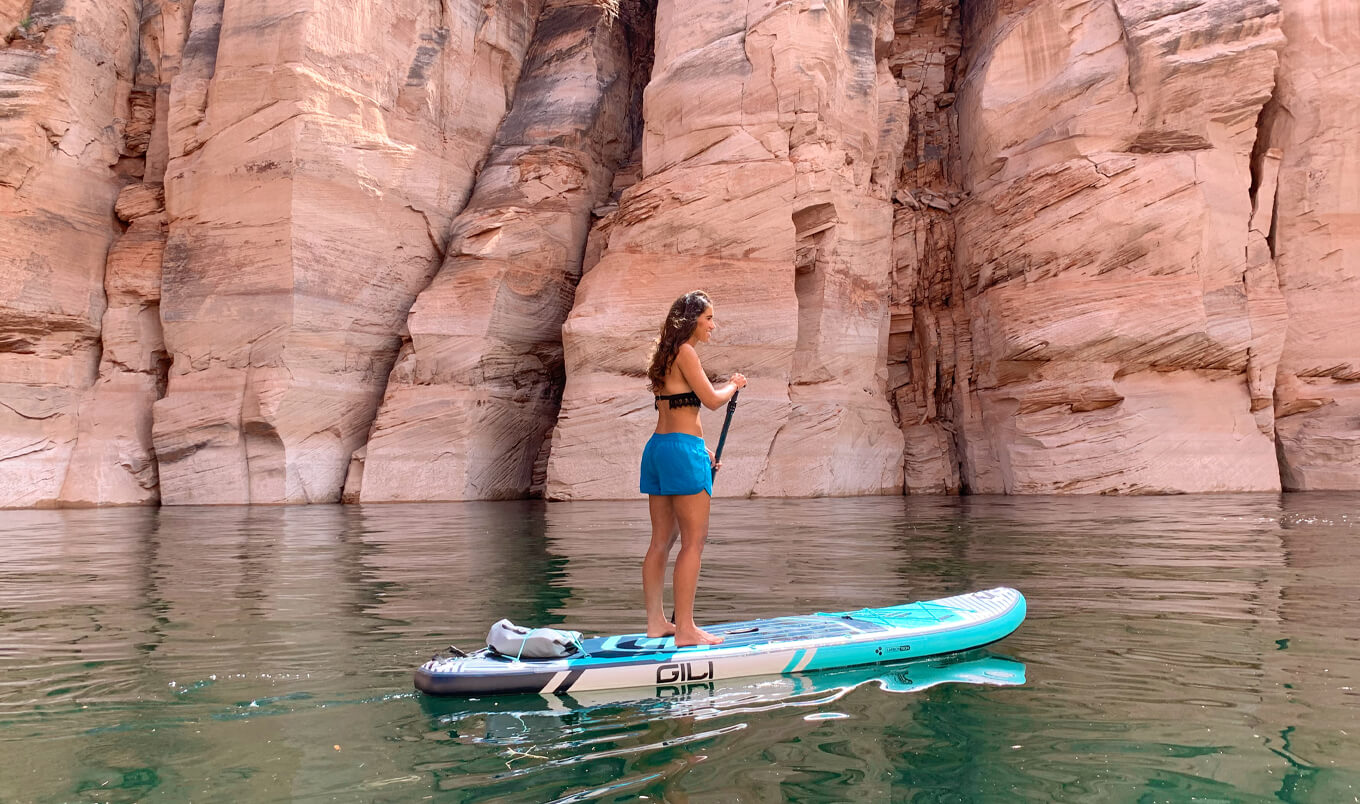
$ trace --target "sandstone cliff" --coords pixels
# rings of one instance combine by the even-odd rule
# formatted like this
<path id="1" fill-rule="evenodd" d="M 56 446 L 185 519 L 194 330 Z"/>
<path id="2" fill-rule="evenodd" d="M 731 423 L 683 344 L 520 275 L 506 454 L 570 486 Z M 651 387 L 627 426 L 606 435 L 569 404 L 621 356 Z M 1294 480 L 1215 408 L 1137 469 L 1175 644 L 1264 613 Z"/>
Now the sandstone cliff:
<path id="1" fill-rule="evenodd" d="M 101 375 L 102 325 L 108 305 L 104 288 L 106 256 L 120 228 L 113 212 L 121 187 L 133 178 L 125 174 L 132 87 L 138 55 L 137 0 L 73 0 L 63 3 L 6 3 L 0 6 L 0 27 L 6 32 L 0 46 L 0 266 L 0 504 L 11 506 L 53 505 L 60 498 L 82 422 L 101 414 L 85 403 Z M 102 462 L 95 474 L 108 473 L 110 464 Z M 135 475 L 142 465 L 127 469 Z"/>
<path id="2" fill-rule="evenodd" d="M 1251 158 L 1259 114 L 1272 89 L 1282 37 L 1276 3 L 1253 1 L 1174 5 L 1165 2 L 1068 0 L 1028 4 L 1021 15 L 970 13 L 965 37 L 979 49 L 960 85 L 961 155 L 969 199 L 958 209 L 957 272 L 970 339 L 957 356 L 970 367 L 956 391 L 962 463 L 972 490 L 988 492 L 1167 492 L 1279 488 L 1269 417 L 1260 423 L 1252 417 L 1251 397 L 1268 399 L 1283 318 L 1267 305 L 1256 316 L 1245 274 L 1251 210 Z M 1247 386 L 1257 360 L 1264 360 L 1267 385 L 1257 392 Z"/>
<path id="3" fill-rule="evenodd" d="M 409 342 L 389 380 L 385 399 L 367 444 L 346 485 L 347 499 L 370 501 L 509 498 L 522 496 L 533 484 L 533 469 L 557 414 L 564 374 L 560 331 L 572 304 L 593 209 L 607 200 L 616 169 L 631 153 L 635 121 L 629 115 L 630 103 L 644 82 L 651 18 L 634 13 L 621 19 L 609 5 L 549 0 L 538 20 L 510 113 L 503 120 L 468 204 L 453 222 L 448 253 L 433 283 L 421 293 L 408 318 Z"/>
<path id="4" fill-rule="evenodd" d="M 0 0 L 0 506 L 420 500 L 546 495 L 566 499 L 630 496 L 653 409 L 640 373 L 668 301 L 697 286 L 715 296 L 719 329 L 703 358 L 712 374 L 748 374 L 717 493 L 769 495 L 912 493 L 1125 493 L 1360 488 L 1360 104 L 1352 91 L 1360 54 L 1360 6 L 1328 0 L 404 0 L 391 3 L 204 0 Z"/>
<path id="5" fill-rule="evenodd" d="M 876 182 L 873 170 L 880 132 L 880 52 L 891 33 L 891 6 L 882 2 L 798 3 L 662 0 L 658 7 L 655 64 L 643 107 L 642 175 L 606 221 L 599 261 L 587 270 L 563 333 L 568 379 L 548 462 L 548 495 L 554 498 L 621 497 L 636 493 L 635 452 L 655 423 L 650 394 L 638 374 L 670 300 L 697 285 L 714 298 L 719 329 L 705 368 L 720 375 L 743 370 L 752 382 L 742 397 L 742 430 L 725 455 L 721 494 L 877 494 L 900 488 L 902 442 L 885 397 L 887 290 L 892 212 L 888 187 Z"/>
<path id="6" fill-rule="evenodd" d="M 1360 134 L 1360 108 L 1355 85 L 1360 73 L 1360 5 L 1349 3 L 1284 1 L 1283 29 L 1286 36 L 1276 88 L 1262 116 L 1259 152 L 1265 153 L 1261 183 L 1271 182 L 1279 189 L 1262 201 L 1265 208 L 1273 198 L 1272 226 L 1264 231 L 1287 308 L 1287 325 L 1274 399 L 1281 476 L 1287 490 L 1360 489 L 1360 299 Z"/>

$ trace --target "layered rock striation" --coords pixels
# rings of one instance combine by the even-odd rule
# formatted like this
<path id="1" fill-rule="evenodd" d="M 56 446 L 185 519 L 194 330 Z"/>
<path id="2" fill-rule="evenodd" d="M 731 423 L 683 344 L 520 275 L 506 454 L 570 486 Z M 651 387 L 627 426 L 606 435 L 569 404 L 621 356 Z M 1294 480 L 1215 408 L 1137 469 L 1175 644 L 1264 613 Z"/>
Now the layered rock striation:
<path id="1" fill-rule="evenodd" d="M 0 506 L 52 506 L 60 503 L 83 418 L 98 412 L 85 402 L 100 375 L 102 326 L 107 305 L 104 284 L 106 255 L 123 227 L 113 213 L 121 188 L 132 179 L 125 174 L 128 133 L 133 124 L 129 97 L 136 70 L 139 4 L 133 0 L 70 0 L 66 2 L 0 3 L 0 218 Z M 118 470 L 101 460 L 99 472 Z"/>
<path id="2" fill-rule="evenodd" d="M 904 490 L 908 493 L 957 494 L 961 486 L 952 415 L 955 338 L 966 330 L 953 325 L 960 308 L 950 306 L 951 300 L 962 297 L 954 275 L 956 237 L 953 212 L 964 197 L 955 100 L 963 33 L 958 0 L 927 0 L 897 4 L 889 69 L 894 83 L 886 89 L 895 108 L 886 119 L 884 142 L 896 146 L 885 148 L 881 168 L 894 188 L 893 250 L 888 367 L 893 408 L 904 435 Z"/>
<path id="3" fill-rule="evenodd" d="M 966 199 L 956 210 L 955 297 L 935 316 L 952 328 L 953 419 L 964 486 L 981 493 L 1140 493 L 1279 489 L 1271 417 L 1256 414 L 1269 395 L 1285 323 L 1278 289 L 1268 276 L 1258 278 L 1248 260 L 1253 209 L 1252 158 L 1260 113 L 1271 94 L 1283 36 L 1274 0 L 1175 5 L 1131 0 L 1038 0 L 1026 3 L 968 5 L 964 36 L 968 61 L 959 83 L 960 153 Z"/>
<path id="4" fill-rule="evenodd" d="M 514 498 L 523 496 L 533 484 L 535 465 L 556 419 L 564 376 L 561 328 L 573 303 L 593 210 L 609 199 L 616 168 L 631 154 L 637 120 L 629 109 L 646 76 L 635 69 L 649 57 L 651 15 L 607 4 L 549 0 L 540 16 L 510 111 L 502 122 L 468 204 L 454 221 L 448 253 L 432 284 L 420 294 L 407 319 L 409 339 L 389 379 L 383 404 L 365 448 L 356 459 L 346 487 L 347 498 L 362 501 Z"/>
<path id="5" fill-rule="evenodd" d="M 169 227 L 161 305 L 167 348 L 172 358 L 167 395 L 155 405 L 154 434 L 164 500 L 172 503 L 331 502 L 339 500 L 351 455 L 366 440 L 398 349 L 407 311 L 442 259 L 450 220 L 469 195 L 476 170 L 509 103 L 539 8 L 535 0 L 496 3 L 403 0 L 378 7 L 362 2 L 314 3 L 295 14 L 285 3 L 196 2 L 184 65 L 172 88 L 169 112 L 170 157 L 166 180 Z"/>
<path id="6" fill-rule="evenodd" d="M 557 500 L 635 496 L 637 459 L 655 418 L 643 370 L 662 315 L 676 295 L 701 286 L 715 297 L 719 329 L 701 356 L 712 375 L 748 374 L 716 493 L 727 495 L 926 493 L 1153 493 L 1360 489 L 1360 202 L 1359 8 L 1329 0 L 401 0 L 391 3 L 206 0 L 0 0 L 0 506 L 440 500 L 546 495 Z"/>
<path id="7" fill-rule="evenodd" d="M 107 305 L 101 322 L 99 378 L 82 398 L 77 440 L 60 494 L 62 505 L 117 505 L 150 503 L 160 500 L 158 469 L 152 438 L 152 405 L 164 395 L 169 362 L 159 312 L 162 268 L 168 221 L 165 209 L 164 177 L 168 154 L 167 108 L 171 81 L 178 70 L 188 30 L 189 9 L 186 3 L 142 1 L 137 64 L 128 97 L 128 118 L 125 122 L 119 172 L 128 178 L 112 210 L 124 229 L 109 248 L 102 283 Z"/>
<path id="8" fill-rule="evenodd" d="M 1281 0 L 1285 39 L 1275 91 L 1262 116 L 1258 150 L 1260 208 L 1274 210 L 1262 232 L 1287 309 L 1287 323 L 1273 401 L 1282 482 L 1286 490 L 1360 489 L 1360 146 L 1360 105 L 1356 101 L 1355 84 L 1360 75 L 1360 6 L 1346 3 Z"/>
<path id="9" fill-rule="evenodd" d="M 547 469 L 547 493 L 551 498 L 622 497 L 636 494 L 636 459 L 656 419 L 643 375 L 652 341 L 673 298 L 699 286 L 710 292 L 719 324 L 704 367 L 721 378 L 739 369 L 751 379 L 741 397 L 740 430 L 728 445 L 718 494 L 796 495 L 881 493 L 900 489 L 902 441 L 886 399 L 887 304 L 892 218 L 889 188 L 877 183 L 874 169 L 881 130 L 879 89 L 888 69 L 880 57 L 891 34 L 892 7 L 882 2 L 663 2 L 657 8 L 655 63 L 645 99 L 640 181 L 625 191 L 617 209 L 601 222 L 600 256 L 583 277 L 563 334 L 568 376 Z"/>

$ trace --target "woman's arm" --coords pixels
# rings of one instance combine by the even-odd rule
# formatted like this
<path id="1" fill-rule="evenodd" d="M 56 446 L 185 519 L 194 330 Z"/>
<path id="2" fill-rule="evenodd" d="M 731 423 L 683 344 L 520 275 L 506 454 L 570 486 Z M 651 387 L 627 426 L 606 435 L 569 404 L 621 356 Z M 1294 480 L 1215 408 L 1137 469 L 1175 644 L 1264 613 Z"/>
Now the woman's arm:
<path id="1" fill-rule="evenodd" d="M 728 402 L 738 389 L 745 384 L 745 378 L 739 374 L 733 374 L 733 380 L 715 389 L 703 371 L 697 352 L 691 344 L 685 343 L 681 345 L 675 361 L 685 379 L 694 391 L 703 405 L 711 410 L 715 410 Z"/>

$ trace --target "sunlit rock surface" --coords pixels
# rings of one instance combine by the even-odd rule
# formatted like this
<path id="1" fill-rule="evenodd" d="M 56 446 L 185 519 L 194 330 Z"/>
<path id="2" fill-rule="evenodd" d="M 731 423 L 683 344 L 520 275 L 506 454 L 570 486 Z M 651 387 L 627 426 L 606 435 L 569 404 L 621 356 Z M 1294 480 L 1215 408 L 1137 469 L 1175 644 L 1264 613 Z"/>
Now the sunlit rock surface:
<path id="1" fill-rule="evenodd" d="M 131 180 L 121 171 L 125 129 L 130 119 L 129 92 L 137 56 L 138 3 L 133 0 L 70 0 L 64 3 L 16 3 L 0 2 L 0 198 L 0 506 L 51 506 L 59 501 L 80 425 L 81 400 L 99 376 L 101 324 L 106 308 L 104 277 L 106 255 L 120 228 L 112 212 L 121 187 Z"/>
<path id="2" fill-rule="evenodd" d="M 632 68 L 642 44 L 641 19 L 619 20 L 614 9 L 596 4 L 550 0 L 540 18 L 509 115 L 502 124 L 469 203 L 453 223 L 448 256 L 432 284 L 420 294 L 407 319 L 410 340 L 393 370 L 373 432 L 346 485 L 346 498 L 369 501 L 517 498 L 532 486 L 535 463 L 556 417 L 563 380 L 561 327 L 571 307 L 593 209 L 608 198 L 615 168 L 632 150 L 629 104 L 633 94 Z"/>
<path id="3" fill-rule="evenodd" d="M 735 370 L 748 375 L 716 495 L 877 494 L 901 489 L 902 440 L 886 400 L 887 294 L 892 218 L 888 187 L 875 183 L 873 169 L 879 137 L 880 46 L 891 34 L 891 6 L 881 3 L 664 2 L 658 4 L 655 64 L 645 99 L 641 181 L 627 190 L 610 220 L 599 260 L 584 276 L 564 332 L 568 379 L 547 468 L 547 493 L 551 498 L 624 497 L 637 494 L 637 459 L 656 418 L 643 374 L 650 346 L 672 299 L 700 286 L 714 299 L 720 329 L 703 353 L 705 368 L 721 380 Z"/>
<path id="4" fill-rule="evenodd" d="M 676 295 L 701 286 L 716 298 L 719 330 L 702 355 L 715 379 L 747 373 L 716 494 L 1129 493 L 1360 488 L 1360 101 L 1353 90 L 1360 52 L 1360 5 L 1329 0 L 691 0 L 397 0 L 393 3 L 208 0 L 0 0 L 0 506 L 361 501 L 514 497 L 611 498 L 636 496 L 636 463 L 655 418 L 642 370 L 662 315 Z M 711 446 L 723 421 L 719 411 L 703 414 Z"/>
<path id="5" fill-rule="evenodd" d="M 109 249 L 103 280 L 107 304 L 102 321 L 99 378 L 81 399 L 78 434 L 59 499 L 66 505 L 142 504 L 159 501 L 160 489 L 152 433 L 152 406 L 164 393 L 168 364 L 159 312 L 161 277 L 167 226 L 163 183 L 169 141 L 164 110 L 188 34 L 189 11 L 187 3 L 143 0 L 141 10 L 137 67 L 128 98 L 128 119 L 124 126 L 120 169 L 134 181 L 123 188 L 112 211 L 125 228 Z"/>
<path id="6" fill-rule="evenodd" d="M 169 110 L 170 156 L 166 185 L 169 230 L 161 305 L 167 347 L 173 359 L 167 394 L 155 407 L 155 437 L 163 499 L 170 503 L 322 502 L 339 500 L 351 455 L 366 440 L 397 351 L 409 306 L 439 265 L 451 217 L 466 201 L 475 172 L 511 99 L 538 9 L 534 1 L 508 2 L 398 0 L 381 8 L 355 1 L 314 4 L 299 14 L 283 2 L 227 3 L 197 2 L 184 67 L 172 86 Z"/>
<path id="7" fill-rule="evenodd" d="M 1263 303 L 1253 316 L 1246 260 L 1253 204 L 1251 159 L 1261 110 L 1270 96 L 1283 37 L 1274 0 L 1210 3 L 1187 6 L 1127 0 L 1041 0 L 1007 6 L 1008 14 L 971 13 L 964 37 L 974 50 L 959 90 L 961 160 L 968 199 L 957 209 L 957 276 L 968 333 L 966 344 L 955 337 L 954 415 L 965 485 L 977 493 L 1242 491 L 1280 488 L 1270 422 L 1253 417 L 1252 397 L 1268 397 L 1268 387 L 1254 393 L 1246 379 L 1258 360 L 1268 360 L 1285 322 L 1280 310 Z"/>
<path id="8" fill-rule="evenodd" d="M 1281 0 L 1287 44 L 1282 54 L 1279 85 L 1263 119 L 1264 146 L 1279 151 L 1280 161 L 1272 244 L 1281 288 L 1288 311 L 1288 326 L 1274 399 L 1281 474 L 1286 490 L 1360 489 L 1360 110 L 1356 90 L 1360 72 L 1360 5 L 1319 0 Z"/>

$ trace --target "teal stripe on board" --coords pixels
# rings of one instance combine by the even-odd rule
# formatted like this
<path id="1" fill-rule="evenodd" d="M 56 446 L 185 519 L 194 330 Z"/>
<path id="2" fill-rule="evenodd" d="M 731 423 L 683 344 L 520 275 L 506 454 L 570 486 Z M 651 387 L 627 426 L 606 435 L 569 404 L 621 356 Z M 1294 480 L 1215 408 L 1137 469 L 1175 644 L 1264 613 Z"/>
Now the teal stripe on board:
<path id="1" fill-rule="evenodd" d="M 806 649 L 801 649 L 796 651 L 782 672 L 787 673 L 793 672 L 806 653 Z"/>
<path id="2" fill-rule="evenodd" d="M 808 671 L 947 653 L 987 644 L 1005 637 L 1016 629 L 1026 616 L 1027 605 L 1022 596 L 1010 611 L 1003 617 L 973 625 L 939 632 L 900 637 L 869 645 L 826 646 L 820 649 L 804 669 Z"/>

